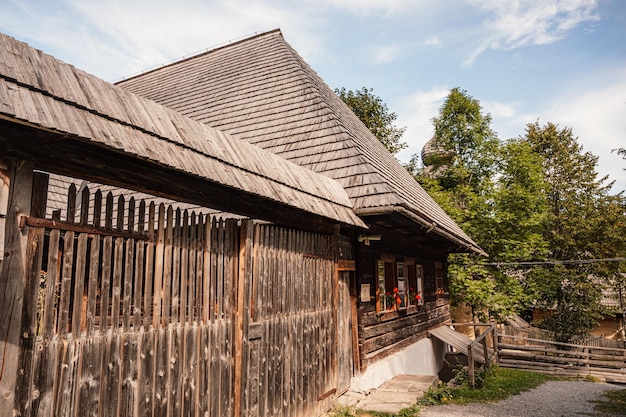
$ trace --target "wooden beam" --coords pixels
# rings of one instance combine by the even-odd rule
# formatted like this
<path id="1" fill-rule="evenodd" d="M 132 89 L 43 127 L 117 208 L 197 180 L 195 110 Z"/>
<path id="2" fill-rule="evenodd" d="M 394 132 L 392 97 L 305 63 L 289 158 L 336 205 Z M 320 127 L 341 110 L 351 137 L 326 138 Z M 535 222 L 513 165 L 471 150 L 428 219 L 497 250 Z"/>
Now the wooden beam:
<path id="1" fill-rule="evenodd" d="M 24 161 L 10 161 L 5 168 L 0 169 L 0 176 L 2 181 L 10 185 L 6 223 L 4 257 L 0 271 L 0 417 L 9 417 L 14 415 L 14 409 L 18 403 L 16 396 L 16 384 L 20 370 L 18 365 L 20 361 L 20 352 L 22 327 L 21 323 L 26 279 L 26 258 L 28 239 L 28 233 L 24 233 L 19 227 L 19 216 L 30 214 L 31 206 L 33 178 L 32 163 Z"/>
<path id="2" fill-rule="evenodd" d="M 147 233 L 132 233 L 92 226 L 47 219 L 28 216 L 20 216 L 20 228 L 27 226 L 48 228 L 57 230 L 70 231 L 74 232 L 108 236 L 129 238 L 139 240 L 146 241 L 150 239 Z"/>
<path id="3" fill-rule="evenodd" d="M 236 299 L 234 349 L 234 417 L 240 417 L 242 413 L 242 396 L 243 386 L 246 382 L 244 373 L 246 369 L 247 363 L 244 357 L 247 331 L 249 319 L 249 306 L 250 300 L 249 291 L 251 283 L 251 272 L 252 264 L 251 259 L 252 253 L 253 231 L 254 227 L 252 221 L 243 221 L 240 231 L 238 269 L 236 287 Z"/>

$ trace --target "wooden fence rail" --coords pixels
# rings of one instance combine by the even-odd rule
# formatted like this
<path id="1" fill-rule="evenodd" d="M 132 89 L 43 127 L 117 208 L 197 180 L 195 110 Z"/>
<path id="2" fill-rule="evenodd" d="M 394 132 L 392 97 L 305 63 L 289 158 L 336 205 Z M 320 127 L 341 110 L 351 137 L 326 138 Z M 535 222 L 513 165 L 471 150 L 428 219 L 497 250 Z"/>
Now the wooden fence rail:
<path id="1" fill-rule="evenodd" d="M 594 376 L 612 382 L 626 383 L 626 349 L 610 348 L 553 342 L 547 340 L 500 334 L 498 338 L 498 362 L 502 367 L 523 369 L 562 376 Z"/>

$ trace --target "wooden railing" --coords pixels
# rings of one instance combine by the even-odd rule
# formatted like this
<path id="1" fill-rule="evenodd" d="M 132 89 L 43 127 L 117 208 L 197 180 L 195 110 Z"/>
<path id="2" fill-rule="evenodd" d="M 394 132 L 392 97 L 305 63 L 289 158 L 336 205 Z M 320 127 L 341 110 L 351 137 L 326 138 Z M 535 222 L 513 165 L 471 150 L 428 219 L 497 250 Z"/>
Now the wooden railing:
<path id="1" fill-rule="evenodd" d="M 476 331 L 478 327 L 488 328 L 481 334 L 478 334 L 476 338 L 467 346 L 468 368 L 468 375 L 470 384 L 473 389 L 475 386 L 475 369 L 476 355 L 482 347 L 482 355 L 484 359 L 484 367 L 489 368 L 492 362 L 497 361 L 498 349 L 498 339 L 495 324 L 477 323 L 455 323 L 455 327 L 462 326 L 470 326 L 474 327 L 474 334 L 478 333 Z M 488 336 L 491 336 L 492 346 L 492 350 L 488 346 Z"/>
<path id="2" fill-rule="evenodd" d="M 626 383 L 626 349 L 610 348 L 554 342 L 547 340 L 499 334 L 497 346 L 498 362 L 501 367 L 523 369 L 542 373 L 568 377 L 582 377 L 591 376 L 611 382 Z"/>

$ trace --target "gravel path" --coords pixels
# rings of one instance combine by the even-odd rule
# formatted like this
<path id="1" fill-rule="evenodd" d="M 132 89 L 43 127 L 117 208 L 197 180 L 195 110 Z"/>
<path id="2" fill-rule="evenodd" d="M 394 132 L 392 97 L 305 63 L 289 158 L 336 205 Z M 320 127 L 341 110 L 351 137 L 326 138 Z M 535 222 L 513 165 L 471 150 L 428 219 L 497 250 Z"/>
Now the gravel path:
<path id="1" fill-rule="evenodd" d="M 608 414 L 598 413 L 594 410 L 594 404 L 588 401 L 601 398 L 602 394 L 608 390 L 623 389 L 623 387 L 604 383 L 596 383 L 584 381 L 549 381 L 536 388 L 508 398 L 497 403 L 479 404 L 472 404 L 464 406 L 454 405 L 443 405 L 424 408 L 420 413 L 420 417 L 559 417 L 582 416 L 597 416 L 608 417 Z"/>

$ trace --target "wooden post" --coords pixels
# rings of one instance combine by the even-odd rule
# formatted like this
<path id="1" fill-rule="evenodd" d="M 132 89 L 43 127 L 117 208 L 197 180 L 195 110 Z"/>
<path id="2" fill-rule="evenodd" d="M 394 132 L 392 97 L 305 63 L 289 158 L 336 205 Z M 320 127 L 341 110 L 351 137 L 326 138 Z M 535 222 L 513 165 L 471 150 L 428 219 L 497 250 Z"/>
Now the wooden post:
<path id="1" fill-rule="evenodd" d="M 19 369 L 22 322 L 21 324 L 27 268 L 26 259 L 28 237 L 27 228 L 20 230 L 20 215 L 30 215 L 33 179 L 33 166 L 31 162 L 23 161 L 12 161 L 7 164 L 0 164 L 0 179 L 5 186 L 4 190 L 9 189 L 8 207 L 5 225 L 4 257 L 0 271 L 0 417 L 8 417 L 14 415 L 14 409 L 17 404 L 15 395 Z"/>
<path id="2" fill-rule="evenodd" d="M 496 364 L 499 364 L 499 354 L 498 350 L 499 348 L 498 337 L 499 339 L 499 334 L 496 328 L 494 328 L 493 331 L 493 346 Z"/>
<path id="3" fill-rule="evenodd" d="M 487 368 L 489 368 L 490 364 L 490 359 L 488 350 L 486 334 L 485 337 L 482 338 L 481 342 L 483 349 L 485 362 L 484 366 Z M 486 333 L 489 333 L 489 330 L 487 330 Z"/>
<path id="4" fill-rule="evenodd" d="M 241 226 L 239 246 L 239 266 L 236 285 L 236 309 L 235 313 L 234 362 L 234 417 L 240 417 L 242 414 L 242 404 L 243 398 L 242 394 L 246 380 L 246 369 L 248 365 L 246 352 L 247 346 L 247 330 L 249 322 L 250 306 L 250 287 L 252 280 L 252 261 L 253 239 L 254 224 L 248 220 L 244 220 Z"/>
<path id="5" fill-rule="evenodd" d="M 470 384 L 472 388 L 475 388 L 475 371 L 473 353 L 473 349 L 472 344 L 468 345 L 468 376 Z"/>

